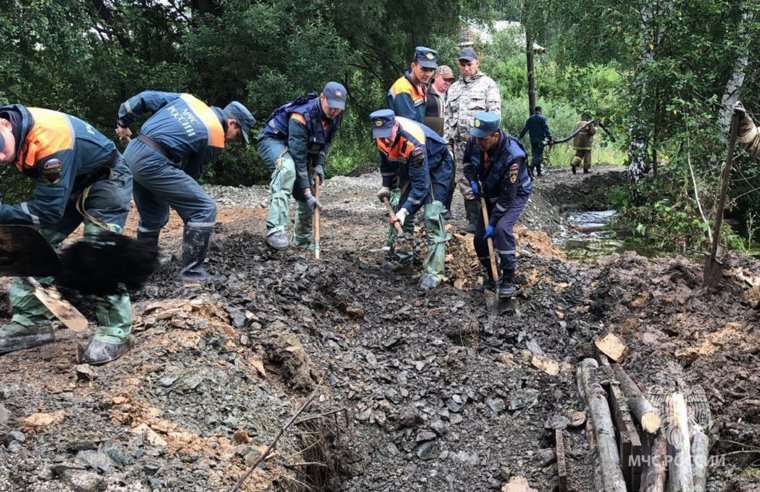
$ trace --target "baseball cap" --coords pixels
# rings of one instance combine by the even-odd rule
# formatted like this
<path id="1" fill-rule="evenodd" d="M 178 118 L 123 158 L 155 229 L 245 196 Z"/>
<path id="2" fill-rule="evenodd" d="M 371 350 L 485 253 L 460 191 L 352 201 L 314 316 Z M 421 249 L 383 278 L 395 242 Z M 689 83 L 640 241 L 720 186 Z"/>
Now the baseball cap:
<path id="1" fill-rule="evenodd" d="M 480 112 L 474 115 L 473 127 L 471 131 L 471 135 L 478 138 L 485 137 L 495 132 L 499 129 L 500 119 L 501 118 L 494 113 Z"/>
<path id="2" fill-rule="evenodd" d="M 328 102 L 328 107 L 335 109 L 345 109 L 347 94 L 346 88 L 342 84 L 332 81 L 327 83 L 323 90 L 323 93 Z"/>
<path id="3" fill-rule="evenodd" d="M 467 47 L 460 50 L 458 56 L 458 60 L 462 60 L 471 61 L 477 59 L 477 56 L 475 52 L 472 48 Z"/>
<path id="4" fill-rule="evenodd" d="M 436 77 L 441 77 L 446 80 L 455 78 L 452 70 L 449 66 L 445 65 L 440 65 L 437 70 L 435 74 Z"/>
<path id="5" fill-rule="evenodd" d="M 419 46 L 415 48 L 414 61 L 415 61 L 425 68 L 432 68 L 434 69 L 438 67 L 437 61 L 438 55 L 437 51 L 423 46 Z"/>
<path id="6" fill-rule="evenodd" d="M 249 144 L 249 133 L 252 127 L 255 123 L 255 119 L 249 110 L 241 103 L 237 101 L 233 101 L 224 108 L 224 113 L 227 117 L 235 120 L 238 124 L 240 126 L 242 135 L 246 144 Z"/>
<path id="7" fill-rule="evenodd" d="M 395 112 L 389 109 L 381 109 L 383 110 L 378 110 L 370 114 L 370 119 L 372 123 L 373 139 L 384 138 L 391 136 L 393 126 L 395 121 Z"/>

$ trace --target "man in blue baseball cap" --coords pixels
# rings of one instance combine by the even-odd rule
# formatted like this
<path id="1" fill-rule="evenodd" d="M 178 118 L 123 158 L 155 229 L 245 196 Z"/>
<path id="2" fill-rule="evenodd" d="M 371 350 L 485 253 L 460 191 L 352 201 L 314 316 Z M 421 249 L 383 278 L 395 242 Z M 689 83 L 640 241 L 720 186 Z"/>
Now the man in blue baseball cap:
<path id="1" fill-rule="evenodd" d="M 322 207 L 311 191 L 314 181 L 324 182 L 324 163 L 328 148 L 339 126 L 347 98 L 346 88 L 338 82 L 327 82 L 321 94 L 312 92 L 283 104 L 273 111 L 266 121 L 264 129 L 258 136 L 258 152 L 272 173 L 269 190 L 271 198 L 267 220 L 266 244 L 277 250 L 285 250 L 291 245 L 305 249 L 313 247 L 313 209 Z M 292 194 L 296 201 L 296 213 L 293 237 L 289 238 L 287 232 L 289 221 L 289 201 Z"/>
<path id="2" fill-rule="evenodd" d="M 532 188 L 532 181 L 527 170 L 525 149 L 519 141 L 500 129 L 500 117 L 493 113 L 479 112 L 474 115 L 471 137 L 466 144 L 463 161 L 463 174 L 469 181 L 472 193 L 476 198 L 484 197 L 490 221 L 486 224 L 481 212 L 473 242 L 480 261 L 487 271 L 489 279 L 483 286 L 488 289 L 498 291 L 499 297 L 512 297 L 517 292 L 514 280 L 516 265 L 515 251 L 516 247 L 513 229 L 528 201 Z M 496 286 L 489 267 L 488 238 L 493 238 L 495 250 L 502 273 L 500 285 Z"/>
<path id="3" fill-rule="evenodd" d="M 445 222 L 443 216 L 446 208 L 443 204 L 451 178 L 452 170 L 452 158 L 443 138 L 427 127 L 404 117 L 397 117 L 392 110 L 386 109 L 373 112 L 370 116 L 373 135 L 379 154 L 382 186 L 377 195 L 381 202 L 388 198 L 396 213 L 396 219 L 406 233 L 412 234 L 414 227 L 414 214 L 424 206 L 424 220 L 428 243 L 428 255 L 425 262 L 426 271 L 419 282 L 422 289 L 436 288 L 444 278 L 445 256 L 445 244 L 451 237 L 445 233 Z M 413 259 L 413 253 L 395 251 L 392 240 L 395 235 L 395 226 L 391 223 L 389 231 L 390 244 L 389 261 L 384 265 L 384 269 L 394 271 L 409 268 Z M 401 193 L 391 198 L 391 188 L 398 188 Z"/>
<path id="4" fill-rule="evenodd" d="M 203 266 L 210 244 L 210 239 L 216 216 L 216 204 L 197 182 L 209 162 L 219 156 L 228 141 L 249 141 L 248 132 L 256 120 L 243 104 L 235 101 L 223 108 L 207 105 L 192 95 L 147 90 L 135 95 L 120 105 L 118 112 L 116 134 L 119 138 L 130 141 L 123 155 L 134 177 L 134 198 L 139 213 L 138 238 L 157 247 L 161 230 L 168 221 L 170 208 L 175 210 L 184 222 L 184 228 L 180 277 L 182 281 L 193 282 L 215 280 Z M 143 124 L 139 135 L 132 140 L 129 126 L 145 114 L 152 114 Z"/>
<path id="5" fill-rule="evenodd" d="M 404 117 L 422 123 L 425 115 L 426 100 L 428 85 L 434 74 L 437 67 L 438 54 L 435 50 L 418 45 L 415 50 L 410 69 L 391 86 L 387 96 L 388 108 L 393 110 L 397 116 Z"/>

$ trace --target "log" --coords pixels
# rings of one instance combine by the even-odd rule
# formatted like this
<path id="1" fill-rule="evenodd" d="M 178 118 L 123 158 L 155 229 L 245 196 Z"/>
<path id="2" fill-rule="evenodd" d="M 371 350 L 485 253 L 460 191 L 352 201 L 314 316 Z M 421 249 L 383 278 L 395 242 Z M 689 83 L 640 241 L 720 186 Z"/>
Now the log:
<path id="1" fill-rule="evenodd" d="M 613 371 L 628 401 L 628 405 L 631 411 L 640 424 L 643 430 L 651 434 L 655 434 L 661 425 L 661 419 L 659 413 L 656 409 L 641 392 L 636 384 L 619 364 L 612 364 Z"/>
<path id="2" fill-rule="evenodd" d="M 602 480 L 603 490 L 607 492 L 626 492 L 626 486 L 621 469 L 614 429 L 612 419 L 605 392 L 595 377 L 598 364 L 594 359 L 585 359 L 578 366 L 577 376 L 579 392 L 586 402 L 589 414 L 589 420 L 596 443 L 597 457 L 597 468 Z"/>
<path id="3" fill-rule="evenodd" d="M 642 479 L 640 492 L 664 492 L 667 466 L 667 439 L 662 433 L 658 433 L 653 441 L 649 458 L 647 470 Z"/>
<path id="4" fill-rule="evenodd" d="M 709 438 L 703 429 L 701 425 L 694 423 L 691 429 L 691 456 L 693 472 L 693 490 L 696 492 L 705 492 L 706 488 L 709 459 L 709 453 L 710 445 Z"/>
<path id="5" fill-rule="evenodd" d="M 669 425 L 667 431 L 668 448 L 671 459 L 669 458 L 667 492 L 693 492 L 693 472 L 691 462 L 691 450 L 687 408 L 683 393 L 673 393 L 666 398 L 666 413 Z"/>
<path id="6" fill-rule="evenodd" d="M 558 492 L 567 492 L 567 471 L 565 450 L 563 430 L 561 429 L 555 429 L 555 438 L 556 452 L 558 475 Z"/>
<path id="7" fill-rule="evenodd" d="M 642 446 L 640 438 L 632 419 L 627 400 L 611 367 L 608 357 L 599 351 L 598 359 L 608 379 L 606 385 L 609 391 L 609 401 L 616 430 L 619 444 L 619 453 L 623 475 L 630 491 L 639 489 L 641 472 L 639 459 L 642 452 Z"/>

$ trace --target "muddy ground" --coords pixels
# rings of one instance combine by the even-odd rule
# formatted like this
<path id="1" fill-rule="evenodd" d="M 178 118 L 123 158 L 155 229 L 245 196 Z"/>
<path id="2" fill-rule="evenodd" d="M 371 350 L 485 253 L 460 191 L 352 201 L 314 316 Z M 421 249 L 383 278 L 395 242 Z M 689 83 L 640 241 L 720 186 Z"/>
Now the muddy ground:
<path id="1" fill-rule="evenodd" d="M 380 271 L 386 224 L 381 205 L 374 198 L 379 176 L 337 177 L 325 183 L 320 261 L 308 252 L 275 253 L 264 245 L 266 189 L 210 188 L 221 207 L 208 269 L 224 278 L 203 287 L 183 287 L 175 282 L 181 225 L 175 216 L 160 240 L 167 263 L 134 298 L 134 349 L 116 362 L 96 368 L 76 365 L 75 346 L 89 337 L 59 329 L 57 343 L 0 357 L 0 490 L 62 491 L 229 490 L 304 400 L 316 391 L 318 397 L 280 441 L 275 453 L 247 479 L 240 490 L 384 490 L 467 491 L 500 490 L 511 479 L 524 476 L 537 491 L 553 491 L 557 482 L 552 422 L 577 419 L 582 406 L 575 384 L 575 364 L 593 352 L 593 339 L 612 330 L 632 348 L 624 365 L 646 391 L 679 384 L 706 398 L 715 424 L 713 455 L 724 457 L 712 464 L 709 490 L 751 491 L 760 488 L 760 424 L 758 315 L 760 264 L 734 254 L 718 289 L 702 288 L 700 263 L 682 257 L 649 259 L 630 252 L 582 262 L 568 259 L 551 238 L 563 226 L 558 209 L 569 204 L 589 209 L 605 208 L 605 192 L 625 178 L 617 168 L 597 168 L 593 174 L 573 176 L 567 169 L 553 169 L 539 182 L 518 233 L 520 295 L 502 316 L 489 316 L 482 296 L 470 291 L 479 274 L 468 237 L 456 232 L 464 212 L 457 202 L 449 251 L 450 281 L 433 293 L 416 289 L 417 271 L 391 275 Z M 565 429 L 570 490 L 593 491 L 593 460 L 581 425 Z M 559 363 L 555 376 L 533 367 L 533 355 L 542 355 Z M 79 304 L 92 318 L 86 299 Z M 9 317 L 6 299 L 1 313 Z"/>

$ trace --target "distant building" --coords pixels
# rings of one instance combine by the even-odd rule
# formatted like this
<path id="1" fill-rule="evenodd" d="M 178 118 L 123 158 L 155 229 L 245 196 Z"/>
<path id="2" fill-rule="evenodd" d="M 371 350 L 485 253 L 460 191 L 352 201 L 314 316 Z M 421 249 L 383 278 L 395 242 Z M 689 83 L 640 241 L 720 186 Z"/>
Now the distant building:
<path id="1" fill-rule="evenodd" d="M 524 29 L 521 23 L 514 21 L 494 21 L 491 26 L 485 25 L 480 25 L 470 22 L 460 33 L 460 47 L 473 46 L 476 44 L 487 45 L 493 43 L 493 33 L 506 31 L 512 34 L 513 42 L 524 51 L 525 47 L 525 34 Z M 534 52 L 542 53 L 546 52 L 546 48 L 536 43 L 533 43 Z"/>

